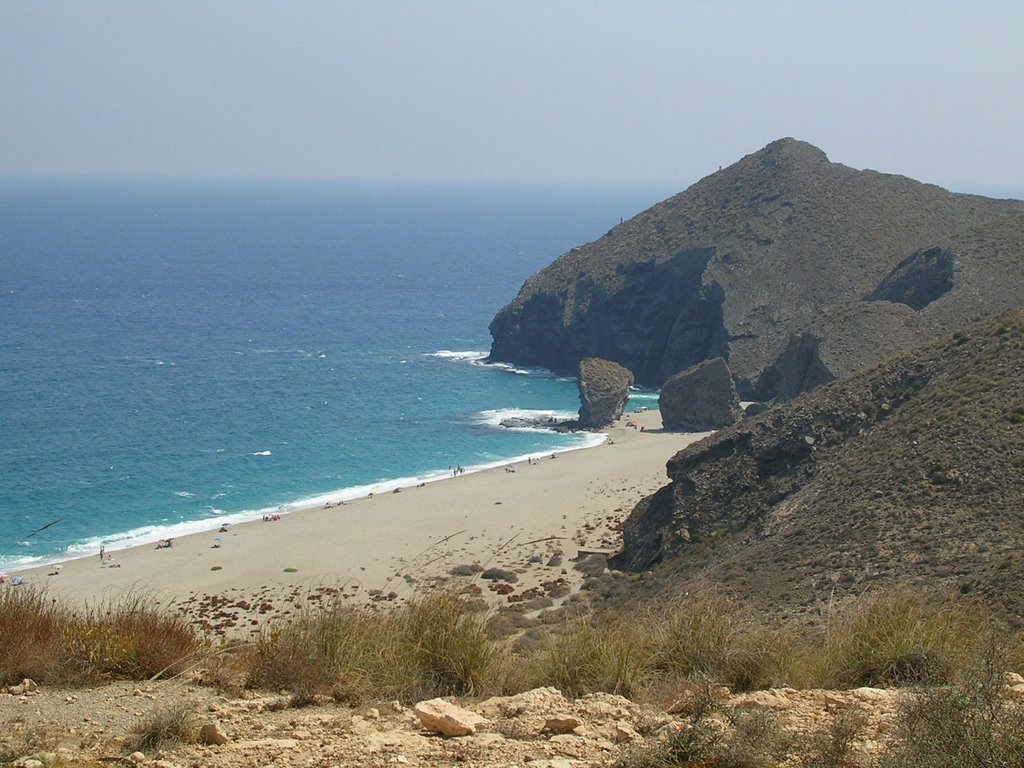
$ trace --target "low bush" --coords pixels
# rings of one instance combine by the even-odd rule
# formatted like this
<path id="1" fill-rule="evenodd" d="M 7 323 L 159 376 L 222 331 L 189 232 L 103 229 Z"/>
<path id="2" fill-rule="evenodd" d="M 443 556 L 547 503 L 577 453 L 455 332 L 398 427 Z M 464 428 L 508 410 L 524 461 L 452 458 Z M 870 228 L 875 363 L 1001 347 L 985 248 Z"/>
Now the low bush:
<path id="1" fill-rule="evenodd" d="M 157 708 L 132 729 L 131 734 L 127 741 L 128 751 L 151 752 L 175 745 L 195 743 L 198 739 L 199 731 L 199 724 L 197 716 L 187 702 L 181 702 Z"/>
<path id="2" fill-rule="evenodd" d="M 1008 699 L 1004 680 L 1006 660 L 993 642 L 952 685 L 933 689 L 905 707 L 898 721 L 897 738 L 881 757 L 881 768 L 1013 768 L 1024 765 L 1024 702 Z"/>
<path id="3" fill-rule="evenodd" d="M 866 725 L 867 719 L 863 712 L 855 708 L 843 710 L 835 714 L 827 729 L 823 732 L 811 736 L 807 741 L 799 762 L 800 768 L 858 768 L 863 764 L 854 751 L 854 744 Z"/>
<path id="4" fill-rule="evenodd" d="M 485 617 L 460 597 L 444 592 L 435 592 L 394 610 L 373 610 L 337 605 L 304 613 L 289 624 L 271 628 L 259 637 L 247 681 L 247 686 L 290 690 L 296 703 L 305 703 L 320 694 L 355 701 L 367 696 L 408 698 L 479 693 L 495 686 L 491 676 L 498 658 L 497 645 L 489 638 Z"/>
<path id="5" fill-rule="evenodd" d="M 100 607 L 78 611 L 50 599 L 45 592 L 20 587 L 0 591 L 0 646 L 5 650 L 0 656 L 0 684 L 13 684 L 27 677 L 43 683 L 83 684 L 109 679 L 144 679 L 159 675 L 177 674 L 204 646 L 196 632 L 182 617 L 157 610 L 145 594 L 130 592 Z"/>
<path id="6" fill-rule="evenodd" d="M 904 589 L 866 596 L 829 622 L 821 651 L 819 683 L 827 687 L 846 687 L 944 683 L 951 680 L 977 652 L 990 620 L 976 609 L 950 600 L 937 600 L 921 592 Z"/>

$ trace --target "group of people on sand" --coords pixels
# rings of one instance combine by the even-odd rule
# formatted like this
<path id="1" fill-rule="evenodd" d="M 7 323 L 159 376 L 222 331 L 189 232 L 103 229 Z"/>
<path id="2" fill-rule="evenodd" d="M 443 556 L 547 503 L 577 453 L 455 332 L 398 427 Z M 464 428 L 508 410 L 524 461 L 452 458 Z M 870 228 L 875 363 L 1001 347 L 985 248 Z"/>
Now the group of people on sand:
<path id="1" fill-rule="evenodd" d="M 264 514 L 262 518 L 263 522 L 276 521 L 281 520 L 281 516 L 278 512 L 273 514 Z"/>
<path id="2" fill-rule="evenodd" d="M 120 568 L 121 564 L 114 561 L 112 555 L 106 552 L 105 545 L 101 545 L 99 552 L 99 558 L 101 567 L 114 568 Z"/>
<path id="3" fill-rule="evenodd" d="M 465 474 L 465 468 L 460 465 L 455 467 L 448 467 L 452 472 L 452 477 L 456 477 Z"/>

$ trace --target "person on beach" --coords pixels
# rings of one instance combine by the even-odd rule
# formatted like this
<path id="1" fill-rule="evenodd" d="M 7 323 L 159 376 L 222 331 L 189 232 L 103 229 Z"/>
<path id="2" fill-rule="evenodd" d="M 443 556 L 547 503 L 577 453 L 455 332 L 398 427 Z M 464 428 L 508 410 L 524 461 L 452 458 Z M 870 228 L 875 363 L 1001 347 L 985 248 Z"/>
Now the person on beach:
<path id="1" fill-rule="evenodd" d="M 101 545 L 99 553 L 99 558 L 101 562 L 102 563 L 104 559 L 105 551 L 105 545 Z"/>

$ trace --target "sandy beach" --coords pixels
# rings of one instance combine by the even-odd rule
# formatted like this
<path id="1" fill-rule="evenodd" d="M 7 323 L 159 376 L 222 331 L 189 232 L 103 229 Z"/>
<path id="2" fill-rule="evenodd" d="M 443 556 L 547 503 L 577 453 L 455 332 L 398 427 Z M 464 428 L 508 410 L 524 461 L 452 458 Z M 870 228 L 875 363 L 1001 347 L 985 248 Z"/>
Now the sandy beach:
<path id="1" fill-rule="evenodd" d="M 662 432 L 659 412 L 628 413 L 606 431 L 609 440 L 599 446 L 531 460 L 339 504 L 294 512 L 272 521 L 237 524 L 225 532 L 214 531 L 175 539 L 169 549 L 147 545 L 111 553 L 104 563 L 98 554 L 64 563 L 55 575 L 53 565 L 19 573 L 29 584 L 45 584 L 52 595 L 95 606 L 128 590 L 142 590 L 162 605 L 182 607 L 216 631 L 253 631 L 272 616 L 281 616 L 327 598 L 354 602 L 401 601 L 422 587 L 443 585 L 483 595 L 496 605 L 577 588 L 580 577 L 570 563 L 581 549 L 611 550 L 619 546 L 617 528 L 638 500 L 666 483 L 665 463 L 676 451 L 706 435 Z M 480 569 L 501 568 L 516 574 L 514 582 L 482 579 Z M 470 574 L 451 575 L 458 566 Z"/>

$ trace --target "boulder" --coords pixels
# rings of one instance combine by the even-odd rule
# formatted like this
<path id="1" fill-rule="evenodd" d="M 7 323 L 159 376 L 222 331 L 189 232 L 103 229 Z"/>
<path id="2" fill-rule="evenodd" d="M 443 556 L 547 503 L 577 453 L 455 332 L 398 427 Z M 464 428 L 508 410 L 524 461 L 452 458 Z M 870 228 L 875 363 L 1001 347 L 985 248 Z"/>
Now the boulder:
<path id="1" fill-rule="evenodd" d="M 447 736 L 461 736 L 474 734 L 477 727 L 488 722 L 484 717 L 472 711 L 457 706 L 440 697 L 420 702 L 414 706 L 414 711 L 425 729 Z"/>
<path id="2" fill-rule="evenodd" d="M 669 378 L 663 387 L 658 401 L 664 427 L 670 430 L 695 430 L 718 429 L 735 423 L 742 415 L 738 396 L 729 367 L 724 358 L 718 357 L 698 364 Z"/>
<path id="3" fill-rule="evenodd" d="M 616 363 L 598 358 L 584 358 L 579 365 L 578 385 L 581 399 L 581 406 L 579 412 L 579 426 L 585 429 L 596 429 L 609 425 L 623 413 L 628 397 L 629 389 L 634 382 L 633 374 L 627 369 Z"/>
<path id="4" fill-rule="evenodd" d="M 582 725 L 582 721 L 577 717 L 573 715 L 564 713 L 558 713 L 547 717 L 543 729 L 544 732 L 555 734 L 566 734 L 571 733 Z"/>
<path id="5" fill-rule="evenodd" d="M 224 745 L 230 740 L 217 722 L 208 722 L 202 726 L 200 733 L 200 742 L 207 745 Z"/>

